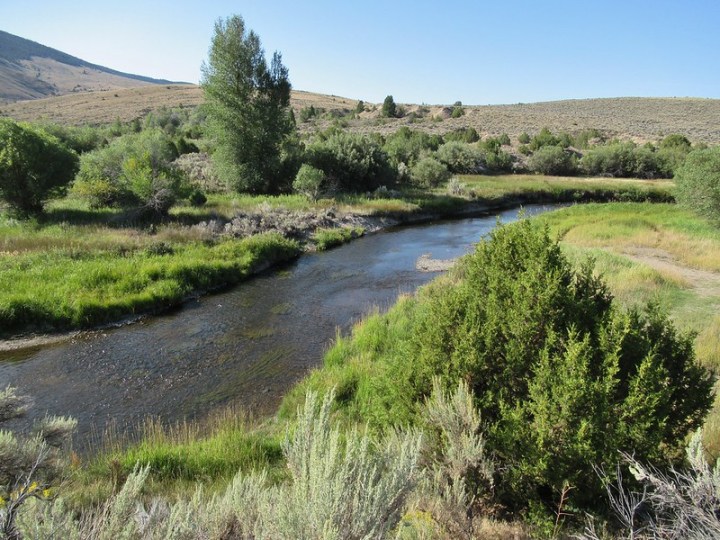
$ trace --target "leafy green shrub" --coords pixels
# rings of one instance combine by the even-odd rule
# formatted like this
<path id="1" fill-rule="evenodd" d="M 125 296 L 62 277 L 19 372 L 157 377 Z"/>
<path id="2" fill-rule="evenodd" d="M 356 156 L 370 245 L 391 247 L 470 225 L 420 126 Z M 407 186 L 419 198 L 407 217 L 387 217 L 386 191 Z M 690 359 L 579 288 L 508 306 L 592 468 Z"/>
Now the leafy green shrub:
<path id="1" fill-rule="evenodd" d="M 575 135 L 573 139 L 573 144 L 576 148 L 585 149 L 591 146 L 591 144 L 600 142 L 604 142 L 604 138 L 602 134 L 599 130 L 590 128 L 583 130 Z"/>
<path id="2" fill-rule="evenodd" d="M 693 210 L 700 215 L 720 225 L 720 147 L 715 147 L 710 149 L 696 150 L 689 154 L 684 164 L 676 171 L 675 178 L 676 187 L 675 194 L 679 203 Z"/>
<path id="3" fill-rule="evenodd" d="M 513 159 L 512 155 L 500 149 L 494 152 L 488 152 L 484 154 L 484 160 L 486 171 L 491 173 L 510 172 L 513 170 Z"/>
<path id="4" fill-rule="evenodd" d="M 594 147 L 585 152 L 580 162 L 580 167 L 588 175 L 600 175 L 616 177 L 637 177 L 646 178 L 669 177 L 672 173 L 668 169 L 668 164 L 662 154 L 646 147 L 639 147 L 631 142 L 622 142 L 617 141 Z"/>
<path id="5" fill-rule="evenodd" d="M 456 101 L 453 106 L 452 108 L 451 117 L 454 118 L 458 118 L 462 117 L 465 113 L 465 111 L 460 101 Z"/>
<path id="6" fill-rule="evenodd" d="M 312 105 L 302 108 L 299 113 L 300 120 L 304 123 L 309 121 L 310 119 L 315 118 L 319 114 L 316 108 Z M 321 109 L 320 113 L 324 112 Z"/>
<path id="7" fill-rule="evenodd" d="M 442 143 L 442 138 L 437 135 L 431 135 L 422 131 L 412 130 L 406 126 L 403 126 L 392 134 L 387 137 L 383 146 L 383 150 L 387 153 L 391 164 L 396 168 L 402 163 L 410 167 L 419 159 L 422 154 L 431 151 L 435 151 Z"/>
<path id="8" fill-rule="evenodd" d="M 321 192 L 325 179 L 325 173 L 321 170 L 304 163 L 300 168 L 293 183 L 293 189 L 297 192 L 302 194 L 312 201 L 316 200 Z"/>
<path id="9" fill-rule="evenodd" d="M 461 380 L 467 383 L 482 414 L 487 452 L 496 458 L 495 492 L 498 501 L 513 509 L 527 508 L 529 501 L 556 502 L 567 485 L 573 486 L 569 503 L 580 508 L 595 508 L 605 489 L 592 470 L 599 462 L 611 467 L 619 461 L 617 449 L 624 449 L 641 459 L 656 463 L 681 460 L 685 435 L 700 425 L 711 402 L 712 380 L 694 361 L 692 336 L 680 334 L 656 308 L 625 312 L 614 307 L 610 294 L 589 263 L 575 271 L 546 229 L 531 220 L 494 230 L 461 265 L 453 282 L 434 283 L 416 300 L 402 302 L 386 316 L 368 320 L 351 341 L 341 341 L 326 357 L 327 378 L 335 382 L 351 376 L 356 379 L 342 407 L 350 416 L 380 428 L 422 419 L 420 404 L 432 392 L 433 380 L 438 376 L 446 389 L 453 389 Z M 322 388 L 322 373 L 310 378 L 311 387 Z"/>
<path id="10" fill-rule="evenodd" d="M 432 157 L 425 157 L 417 162 L 411 169 L 411 177 L 414 184 L 424 187 L 434 187 L 449 179 L 451 174 L 447 167 L 443 163 Z"/>
<path id="11" fill-rule="evenodd" d="M 200 207 L 204 205 L 207 201 L 207 197 L 203 191 L 197 188 L 193 190 L 188 198 L 188 200 L 192 206 L 196 207 Z"/>
<path id="12" fill-rule="evenodd" d="M 675 171 L 679 169 L 685 161 L 692 148 L 690 141 L 684 136 L 680 134 L 672 134 L 665 137 L 659 144 L 658 155 L 661 160 L 664 167 L 663 176 L 670 177 L 674 175 Z"/>
<path id="13" fill-rule="evenodd" d="M 528 167 L 532 172 L 549 175 L 571 175 L 575 173 L 577 168 L 577 161 L 573 153 L 564 149 L 560 146 L 542 146 L 531 155 L 528 161 Z"/>
<path id="14" fill-rule="evenodd" d="M 73 126 L 67 126 L 51 123 L 43 123 L 39 127 L 44 131 L 56 137 L 69 148 L 80 154 L 96 149 L 106 143 L 104 130 L 101 128 L 86 126 L 79 127 Z"/>
<path id="15" fill-rule="evenodd" d="M 445 134 L 443 137 L 444 142 L 455 142 L 472 143 L 476 142 L 480 140 L 480 136 L 475 128 L 471 127 L 467 127 L 465 128 L 459 128 L 450 132 Z"/>
<path id="16" fill-rule="evenodd" d="M 45 201 L 62 196 L 77 170 L 78 160 L 77 154 L 62 144 L 57 138 L 27 124 L 21 124 L 5 119 L 0 119 L 0 198 L 10 205 L 13 211 L 21 217 L 42 214 Z"/>
<path id="17" fill-rule="evenodd" d="M 623 313 L 613 309 L 610 295 L 588 265 L 574 272 L 558 247 L 540 226 L 525 220 L 516 225 L 497 229 L 466 263 L 463 282 L 453 290 L 435 289 L 417 324 L 415 338 L 420 342 L 411 379 L 428 393 L 432 374 L 444 373 L 451 380 L 465 379 L 476 395 L 488 430 L 490 448 L 507 459 L 508 473 L 502 480 L 510 498 L 525 505 L 527 494 L 548 490 L 557 498 L 565 481 L 578 488 L 576 500 L 588 504 L 601 488 L 592 477 L 592 464 L 617 462 L 616 450 L 621 447 L 653 461 L 681 458 L 684 436 L 700 424 L 710 402 L 710 378 L 695 364 L 691 336 L 679 335 L 667 319 L 653 309 L 643 313 Z"/>
<path id="18" fill-rule="evenodd" d="M 82 155 L 80 162 L 80 167 L 74 187 L 74 191 L 87 199 L 93 207 L 115 206 L 141 206 L 155 213 L 162 215 L 166 213 L 183 191 L 186 177 L 180 169 L 172 166 L 172 162 L 177 156 L 177 151 L 170 138 L 160 129 L 150 129 L 137 134 L 124 135 L 116 139 L 108 146 Z"/>
<path id="19" fill-rule="evenodd" d="M 437 160 L 446 165 L 450 172 L 457 174 L 462 174 L 475 173 L 479 170 L 482 160 L 482 156 L 476 148 L 465 143 L 451 141 L 444 144 L 438 148 L 435 156 Z"/>
<path id="20" fill-rule="evenodd" d="M 663 138 L 659 145 L 661 149 L 674 148 L 679 148 L 683 149 L 688 152 L 690 151 L 691 147 L 691 143 L 684 135 L 680 134 L 672 134 Z"/>
<path id="21" fill-rule="evenodd" d="M 532 138 L 529 144 L 531 149 L 535 151 L 545 146 L 556 146 L 560 143 L 560 139 L 554 135 L 552 133 L 547 127 L 543 127 L 539 133 Z"/>
<path id="22" fill-rule="evenodd" d="M 524 132 L 518 136 L 518 142 L 521 144 L 526 145 L 530 143 L 531 139 L 528 133 Z"/>
<path id="23" fill-rule="evenodd" d="M 501 148 L 502 144 L 499 138 L 495 137 L 488 137 L 482 141 L 478 144 L 479 148 L 492 152 L 497 152 Z"/>
<path id="24" fill-rule="evenodd" d="M 499 141 L 502 146 L 509 146 L 511 145 L 511 141 L 509 135 L 506 133 L 502 133 L 498 138 Z"/>
<path id="25" fill-rule="evenodd" d="M 307 149 L 307 160 L 309 164 L 325 173 L 328 185 L 332 188 L 350 192 L 371 191 L 382 185 L 394 184 L 395 173 L 390 165 L 388 156 L 376 140 L 367 136 L 343 132 L 335 132 L 325 139 L 316 140 Z"/>

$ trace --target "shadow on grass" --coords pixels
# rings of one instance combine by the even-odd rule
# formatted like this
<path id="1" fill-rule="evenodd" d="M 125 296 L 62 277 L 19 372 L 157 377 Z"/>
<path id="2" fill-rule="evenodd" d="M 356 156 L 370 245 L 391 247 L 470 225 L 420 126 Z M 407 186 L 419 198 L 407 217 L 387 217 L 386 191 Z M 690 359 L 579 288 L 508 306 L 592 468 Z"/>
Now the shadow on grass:
<path id="1" fill-rule="evenodd" d="M 172 224 L 190 226 L 215 219 L 222 218 L 221 214 L 213 210 L 209 210 L 205 212 L 191 211 L 185 212 L 181 211 L 165 216 L 155 215 L 141 208 L 127 209 L 118 209 L 108 208 L 98 209 L 57 208 L 49 209 L 41 216 L 37 218 L 36 223 L 41 226 L 48 226 L 57 225 L 62 223 L 79 226 L 84 225 L 93 225 L 119 229 L 148 227 L 153 225 Z"/>

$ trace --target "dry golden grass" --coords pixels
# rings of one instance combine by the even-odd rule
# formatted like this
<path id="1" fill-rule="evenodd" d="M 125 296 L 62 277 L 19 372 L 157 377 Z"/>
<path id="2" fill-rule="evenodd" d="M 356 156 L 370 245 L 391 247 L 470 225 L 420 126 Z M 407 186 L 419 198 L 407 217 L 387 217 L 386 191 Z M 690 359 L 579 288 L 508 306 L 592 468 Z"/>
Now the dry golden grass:
<path id="1" fill-rule="evenodd" d="M 33 121 L 44 120 L 69 125 L 98 125 L 111 123 L 118 119 L 122 122 L 127 122 L 143 117 L 152 111 L 165 107 L 196 107 L 204 101 L 202 89 L 195 85 L 145 85 L 135 88 L 117 89 L 77 93 L 0 105 L 0 115 L 24 121 Z M 300 91 L 292 91 L 291 105 L 296 110 L 312 105 L 317 108 L 331 110 L 354 109 L 358 101 L 339 97 Z"/>
<path id="2" fill-rule="evenodd" d="M 379 119 L 380 104 L 367 104 L 368 110 L 358 118 L 345 120 L 350 131 L 390 133 L 405 125 L 431 133 L 443 134 L 459 128 L 473 127 L 483 136 L 508 133 L 515 143 L 519 133 L 526 132 L 532 135 L 544 127 L 557 131 L 577 132 L 590 128 L 599 129 L 608 135 L 634 139 L 639 142 L 654 141 L 670 133 L 682 133 L 695 142 L 720 143 L 720 100 L 693 98 L 613 98 L 557 101 L 540 103 L 465 107 L 466 114 L 459 118 L 446 118 L 448 107 L 405 105 L 408 116 L 398 119 Z M 33 121 L 42 119 L 72 125 L 109 123 L 118 118 L 125 123 L 162 107 L 196 106 L 203 101 L 202 89 L 194 85 L 154 85 L 136 88 L 91 92 L 0 105 L 0 114 L 20 120 Z M 358 100 L 293 90 L 291 103 L 296 112 L 309 105 L 328 111 L 353 111 Z M 302 131 L 320 130 L 333 124 L 331 119 L 299 124 Z M 424 117 L 412 120 L 411 112 L 419 113 Z"/>

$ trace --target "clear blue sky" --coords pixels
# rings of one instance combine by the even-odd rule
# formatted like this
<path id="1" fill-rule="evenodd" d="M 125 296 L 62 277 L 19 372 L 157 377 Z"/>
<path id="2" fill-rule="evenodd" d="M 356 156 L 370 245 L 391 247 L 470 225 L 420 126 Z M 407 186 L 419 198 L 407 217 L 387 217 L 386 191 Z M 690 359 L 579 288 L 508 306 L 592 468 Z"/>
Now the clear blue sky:
<path id="1" fill-rule="evenodd" d="M 0 0 L 0 29 L 114 69 L 159 78 L 199 82 L 201 62 L 206 59 L 215 20 L 238 13 L 260 37 L 266 52 L 281 51 L 294 88 L 378 102 L 391 93 L 397 102 L 488 104 L 528 102 L 578 98 L 636 96 L 685 96 L 720 98 L 720 0 L 592 0 L 416 1 L 370 0 L 365 2 L 241 0 L 168 1 L 132 0 L 113 2 L 77 0 Z"/>

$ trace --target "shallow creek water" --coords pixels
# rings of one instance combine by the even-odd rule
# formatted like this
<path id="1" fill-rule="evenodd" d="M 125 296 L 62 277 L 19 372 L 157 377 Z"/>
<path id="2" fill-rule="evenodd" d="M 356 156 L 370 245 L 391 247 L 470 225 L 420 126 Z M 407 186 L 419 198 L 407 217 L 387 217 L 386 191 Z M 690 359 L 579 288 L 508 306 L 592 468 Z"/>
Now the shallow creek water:
<path id="1" fill-rule="evenodd" d="M 284 393 L 313 367 L 320 365 L 324 351 L 330 346 L 338 330 L 347 334 L 352 324 L 376 307 L 383 310 L 393 304 L 399 294 L 412 291 L 438 274 L 416 271 L 416 259 L 429 252 L 434 259 L 449 259 L 467 253 L 473 244 L 495 227 L 498 216 L 504 224 L 517 219 L 518 209 L 480 217 L 431 223 L 392 229 L 364 237 L 328 252 L 304 255 L 294 263 L 256 277 L 228 291 L 192 301 L 171 312 L 117 328 L 87 332 L 58 343 L 0 353 L 0 386 L 13 385 L 33 400 L 25 423 L 46 414 L 74 416 L 79 422 L 76 440 L 82 445 L 90 433 L 102 433 L 110 421 L 121 427 L 137 425 L 144 417 L 153 416 L 169 421 L 198 417 L 225 403 L 236 402 L 261 414 L 273 413 Z M 526 216 L 555 208 L 551 206 L 526 206 Z"/>

